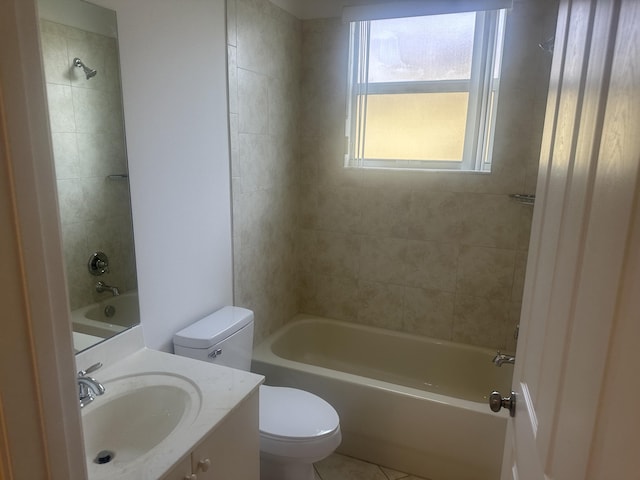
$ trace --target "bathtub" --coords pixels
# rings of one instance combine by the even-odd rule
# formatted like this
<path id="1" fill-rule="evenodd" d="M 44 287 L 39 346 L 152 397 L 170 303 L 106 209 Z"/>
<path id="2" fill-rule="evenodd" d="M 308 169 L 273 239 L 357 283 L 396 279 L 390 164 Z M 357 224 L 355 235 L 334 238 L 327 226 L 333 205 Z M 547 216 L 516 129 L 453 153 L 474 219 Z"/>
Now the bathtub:
<path id="1" fill-rule="evenodd" d="M 114 297 L 110 296 L 101 301 L 72 311 L 71 315 L 72 327 L 73 331 L 103 339 L 108 338 L 129 328 L 139 323 L 140 314 L 139 316 L 138 296 L 136 291 L 130 291 Z"/>
<path id="2" fill-rule="evenodd" d="M 433 480 L 495 480 L 500 478 L 501 459 L 508 415 L 504 410 L 499 413 L 490 412 L 487 396 L 494 390 L 510 392 L 512 366 L 495 367 L 491 360 L 496 351 L 305 315 L 300 315 L 255 348 L 251 371 L 265 375 L 267 384 L 300 388 L 317 394 L 332 404 L 339 413 L 343 438 L 338 452 Z"/>

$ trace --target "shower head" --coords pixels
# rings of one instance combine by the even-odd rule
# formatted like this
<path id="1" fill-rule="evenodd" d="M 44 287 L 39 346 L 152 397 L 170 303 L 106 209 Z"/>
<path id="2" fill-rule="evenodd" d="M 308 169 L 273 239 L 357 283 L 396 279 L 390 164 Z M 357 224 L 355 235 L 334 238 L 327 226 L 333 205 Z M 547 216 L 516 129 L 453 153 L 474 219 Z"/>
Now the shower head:
<path id="1" fill-rule="evenodd" d="M 88 80 L 95 76 L 97 74 L 97 70 L 87 67 L 78 57 L 74 58 L 74 59 L 73 63 L 75 67 L 82 68 L 86 76 L 87 81 Z"/>

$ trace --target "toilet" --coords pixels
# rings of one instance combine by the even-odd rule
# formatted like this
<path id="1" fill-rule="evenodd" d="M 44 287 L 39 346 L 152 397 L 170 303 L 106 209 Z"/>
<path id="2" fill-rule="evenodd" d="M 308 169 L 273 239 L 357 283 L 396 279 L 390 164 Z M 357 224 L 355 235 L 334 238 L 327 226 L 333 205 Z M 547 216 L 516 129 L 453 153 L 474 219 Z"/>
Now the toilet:
<path id="1" fill-rule="evenodd" d="M 330 404 L 312 393 L 293 388 L 261 385 L 259 393 L 260 469 L 260 480 L 315 480 L 312 464 L 329 456 L 341 443 L 341 434 L 338 414 Z M 175 354 L 248 371 L 250 367 L 253 341 L 254 316 L 252 311 L 239 307 L 227 306 L 209 315 L 175 334 L 173 340 Z"/>

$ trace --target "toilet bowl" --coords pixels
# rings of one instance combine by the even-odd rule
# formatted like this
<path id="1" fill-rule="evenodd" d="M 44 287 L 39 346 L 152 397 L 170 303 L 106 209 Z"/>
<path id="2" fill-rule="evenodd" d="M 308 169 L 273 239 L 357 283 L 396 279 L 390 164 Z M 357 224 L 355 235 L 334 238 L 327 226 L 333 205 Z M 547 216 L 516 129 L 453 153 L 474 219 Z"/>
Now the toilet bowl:
<path id="1" fill-rule="evenodd" d="M 338 416 L 334 408 L 321 398 L 308 392 L 293 388 L 265 386 L 260 386 L 260 432 L 261 480 L 280 480 L 285 479 L 314 480 L 314 476 L 312 464 L 325 458 L 339 446 L 341 439 Z"/>
<path id="2" fill-rule="evenodd" d="M 329 456 L 341 443 L 341 434 L 338 414 L 330 404 L 312 393 L 293 388 L 262 385 L 259 392 L 260 468 L 261 480 L 314 480 L 313 463 Z M 248 371 L 250 366 L 253 338 L 253 312 L 239 307 L 225 307 L 182 330 L 174 335 L 174 349 L 176 354 Z"/>

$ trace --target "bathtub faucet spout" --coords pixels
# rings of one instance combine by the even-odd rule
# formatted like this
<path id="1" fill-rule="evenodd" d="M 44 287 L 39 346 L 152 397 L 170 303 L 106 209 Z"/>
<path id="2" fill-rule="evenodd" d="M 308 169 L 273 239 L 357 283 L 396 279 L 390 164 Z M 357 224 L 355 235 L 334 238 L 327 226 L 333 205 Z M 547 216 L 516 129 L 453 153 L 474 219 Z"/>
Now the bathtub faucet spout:
<path id="1" fill-rule="evenodd" d="M 514 364 L 515 362 L 515 356 L 511 355 L 503 354 L 499 351 L 497 351 L 497 355 L 493 358 L 493 362 L 496 366 L 500 367 L 504 364 Z"/>
<path id="2" fill-rule="evenodd" d="M 113 296 L 118 296 L 120 293 L 118 288 L 114 286 L 110 286 L 105 283 L 101 281 L 98 281 L 95 286 L 96 290 L 98 293 L 102 293 L 106 291 L 110 291 L 111 292 Z"/>

